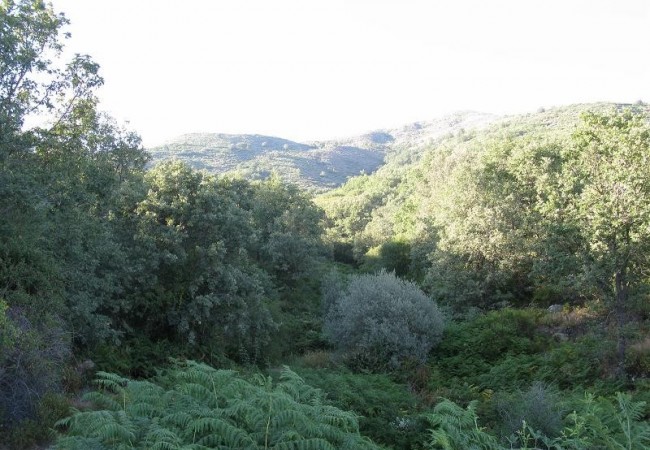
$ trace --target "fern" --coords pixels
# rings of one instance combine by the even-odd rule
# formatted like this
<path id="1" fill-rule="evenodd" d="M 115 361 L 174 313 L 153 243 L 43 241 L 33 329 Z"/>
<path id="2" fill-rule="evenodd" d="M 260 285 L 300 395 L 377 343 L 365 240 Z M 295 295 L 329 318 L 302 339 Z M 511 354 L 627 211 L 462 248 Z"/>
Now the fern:
<path id="1" fill-rule="evenodd" d="M 580 411 L 573 412 L 566 417 L 567 424 L 559 437 L 550 438 L 534 430 L 524 421 L 520 430 L 510 440 L 510 448 L 528 449 L 531 442 L 536 449 L 542 443 L 547 450 L 650 450 L 650 425 L 644 420 L 645 402 L 633 402 L 629 394 L 616 393 L 615 404 L 605 399 L 595 399 L 593 395 L 587 394 Z M 471 402 L 465 410 L 449 400 L 444 400 L 436 406 L 433 413 L 428 417 L 433 427 L 428 448 L 448 450 L 505 450 L 494 437 L 478 426 L 478 418 L 476 414 L 476 402 Z M 516 448 L 517 443 L 522 446 Z"/>
<path id="2" fill-rule="evenodd" d="M 287 442 L 279 443 L 278 445 L 274 446 L 274 450 L 335 450 L 338 448 L 333 446 L 327 441 L 323 439 L 317 438 L 299 440 L 292 440 Z"/>
<path id="3" fill-rule="evenodd" d="M 563 450 L 590 450 L 595 449 L 618 450 L 650 450 L 650 425 L 643 418 L 645 406 L 645 402 L 633 402 L 628 394 L 617 393 L 615 397 L 616 405 L 605 399 L 595 399 L 593 395 L 586 395 L 581 411 L 572 413 L 567 416 L 568 424 L 563 431 L 561 437 L 551 440 L 546 438 L 545 443 L 549 448 Z"/>
<path id="4" fill-rule="evenodd" d="M 645 402 L 632 402 L 631 395 L 618 392 L 616 396 L 619 412 L 615 418 L 620 430 L 619 437 L 617 443 L 619 448 L 626 450 L 646 449 L 650 448 L 650 425 L 646 422 L 642 422 L 645 410 Z"/>
<path id="5" fill-rule="evenodd" d="M 162 450 L 216 448 L 223 449 L 310 450 L 345 449 L 378 449 L 375 444 L 359 435 L 356 415 L 324 404 L 321 392 L 309 386 L 297 375 L 285 367 L 277 384 L 270 379 L 258 376 L 250 382 L 237 375 L 234 371 L 217 370 L 204 364 L 189 361 L 178 364 L 174 369 L 159 377 L 157 383 L 129 380 L 113 374 L 100 373 L 96 382 L 100 389 L 85 396 L 99 410 L 84 412 L 76 411 L 73 415 L 57 423 L 58 428 L 66 431 L 56 444 L 59 449 L 80 448 L 125 448 Z"/>
<path id="6" fill-rule="evenodd" d="M 471 402 L 465 410 L 451 401 L 445 399 L 435 406 L 433 414 L 428 417 L 432 425 L 430 447 L 432 449 L 455 450 L 502 450 L 495 437 L 490 435 L 478 426 L 478 418 L 476 412 L 476 401 Z"/>
<path id="7" fill-rule="evenodd" d="M 157 422 L 153 422 L 149 430 L 144 437 L 143 442 L 145 446 L 154 450 L 174 450 L 182 448 L 182 441 L 174 431 L 160 426 Z"/>

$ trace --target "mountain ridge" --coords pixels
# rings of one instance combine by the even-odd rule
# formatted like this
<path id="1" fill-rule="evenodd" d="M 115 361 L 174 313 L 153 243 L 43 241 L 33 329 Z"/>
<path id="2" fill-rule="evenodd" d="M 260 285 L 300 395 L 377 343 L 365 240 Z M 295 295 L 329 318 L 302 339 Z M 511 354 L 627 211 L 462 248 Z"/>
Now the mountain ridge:
<path id="1" fill-rule="evenodd" d="M 358 135 L 345 138 L 320 141 L 297 142 L 279 137 L 256 134 L 196 133 L 183 134 L 159 146 L 149 148 L 154 164 L 164 159 L 175 158 L 184 161 L 194 168 L 218 174 L 228 174 L 237 173 L 249 179 L 263 179 L 276 172 L 283 180 L 315 192 L 323 192 L 340 186 L 353 176 L 372 173 L 384 164 L 386 157 L 406 148 L 410 148 L 415 152 L 443 136 L 463 130 L 478 128 L 488 125 L 502 117 L 493 114 L 470 111 L 462 111 L 426 121 L 415 122 L 396 128 L 377 129 Z"/>

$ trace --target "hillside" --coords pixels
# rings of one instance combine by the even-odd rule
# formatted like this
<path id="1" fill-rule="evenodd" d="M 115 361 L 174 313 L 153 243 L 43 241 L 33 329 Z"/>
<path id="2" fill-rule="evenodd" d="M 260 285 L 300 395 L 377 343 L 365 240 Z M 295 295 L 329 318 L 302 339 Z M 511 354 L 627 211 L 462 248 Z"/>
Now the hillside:
<path id="1" fill-rule="evenodd" d="M 264 179 L 275 171 L 284 180 L 313 191 L 324 191 L 340 186 L 349 178 L 362 173 L 374 173 L 384 162 L 386 157 L 406 149 L 414 154 L 442 136 L 487 125 L 497 119 L 495 115 L 472 112 L 463 112 L 424 122 L 417 122 L 395 129 L 384 129 L 345 139 L 300 143 L 276 137 L 252 134 L 222 134 L 200 133 L 182 135 L 160 146 L 148 149 L 155 162 L 176 157 L 195 168 L 218 174 L 237 172 L 249 179 Z"/>
<path id="2" fill-rule="evenodd" d="M 389 155 L 385 164 L 371 175 L 351 179 L 340 187 L 324 193 L 316 198 L 316 203 L 325 210 L 329 221 L 328 234 L 331 241 L 346 248 L 344 260 L 367 264 L 370 269 L 382 264 L 381 247 L 387 242 L 398 242 L 402 247 L 402 261 L 389 264 L 386 268 L 404 274 L 413 269 L 420 277 L 419 267 L 430 266 L 430 253 L 451 222 L 458 227 L 448 233 L 472 232 L 478 249 L 502 217 L 495 217 L 492 224 L 483 229 L 478 225 L 470 225 L 467 209 L 476 207 L 477 199 L 487 195 L 480 189 L 490 189 L 502 182 L 500 177 L 506 180 L 533 178 L 550 159 L 563 157 L 552 156 L 566 148 L 570 148 L 572 136 L 581 122 L 584 113 L 591 112 L 604 114 L 627 106 L 650 118 L 650 111 L 647 105 L 627 105 L 607 103 L 570 105 L 526 114 L 503 117 L 481 128 L 462 129 L 420 146 L 415 153 L 407 148 Z M 490 193 L 495 198 L 483 198 L 485 211 L 472 210 L 471 214 L 487 217 L 500 214 L 519 214 L 522 206 L 513 205 L 513 210 L 507 213 L 496 213 L 503 202 L 516 199 L 522 194 L 515 190 L 526 186 L 513 183 L 513 192 Z M 493 174 L 480 185 L 479 181 L 486 170 L 494 170 Z M 527 166 L 514 174 L 508 173 L 509 166 Z M 494 239 L 500 243 L 512 234 L 505 232 Z M 463 204 L 473 194 L 475 203 Z"/>

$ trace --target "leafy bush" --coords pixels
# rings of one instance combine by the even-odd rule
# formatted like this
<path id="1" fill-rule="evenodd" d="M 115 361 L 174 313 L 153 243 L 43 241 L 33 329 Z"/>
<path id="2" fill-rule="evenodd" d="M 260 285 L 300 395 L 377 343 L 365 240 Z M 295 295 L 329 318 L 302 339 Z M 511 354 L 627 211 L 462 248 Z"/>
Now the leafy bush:
<path id="1" fill-rule="evenodd" d="M 206 365 L 189 361 L 179 365 L 160 377 L 156 383 L 149 381 L 135 381 L 100 371 L 97 382 L 101 390 L 87 394 L 85 398 L 99 409 L 80 412 L 58 422 L 58 426 L 66 430 L 66 436 L 59 438 L 56 449 L 99 449 L 120 448 L 147 449 L 197 448 L 260 449 L 378 449 L 376 445 L 359 434 L 357 418 L 354 414 L 323 404 L 321 392 L 310 387 L 294 373 L 286 368 L 282 373 L 280 382 L 274 385 L 270 379 L 259 376 L 250 383 L 232 371 L 214 369 Z"/>
<path id="2" fill-rule="evenodd" d="M 446 328 L 443 341 L 432 353 L 430 360 L 430 378 L 427 384 L 434 398 L 443 397 L 465 403 L 473 399 L 481 400 L 482 393 L 509 392 L 526 389 L 537 381 L 557 387 L 561 390 L 587 389 L 600 395 L 611 395 L 624 388 L 619 380 L 607 376 L 606 369 L 615 352 L 615 341 L 601 329 L 595 329 L 582 336 L 562 342 L 557 342 L 545 322 L 545 313 L 537 309 L 516 310 L 506 309 L 492 312 L 463 322 L 451 322 Z"/>
<path id="3" fill-rule="evenodd" d="M 612 379 L 607 380 L 607 367 L 615 364 L 615 341 L 610 337 L 602 336 L 598 334 L 588 334 L 572 342 L 566 342 L 554 347 L 544 354 L 540 354 L 538 358 L 538 370 L 537 375 L 538 379 L 557 384 L 560 389 L 569 389 L 579 387 L 588 387 L 592 390 L 598 385 L 602 385 L 605 381 L 612 386 L 599 393 L 610 395 L 620 388 L 620 380 Z"/>
<path id="4" fill-rule="evenodd" d="M 385 242 L 378 246 L 372 248 L 363 256 L 362 270 L 372 272 L 382 269 L 396 273 L 397 276 L 403 277 L 407 276 L 411 265 L 411 247 L 408 242 L 397 240 L 393 240 Z"/>
<path id="5" fill-rule="evenodd" d="M 321 332 L 322 324 L 321 295 L 321 280 L 317 277 L 304 277 L 294 284 L 285 288 L 276 302 L 270 303 L 269 307 L 274 318 L 280 326 L 270 342 L 264 359 L 271 364 L 285 362 L 296 355 L 324 349 L 327 345 Z M 317 265 L 311 270 L 319 270 L 321 265 Z"/>
<path id="6" fill-rule="evenodd" d="M 549 344 L 549 348 L 538 347 L 535 352 L 516 354 L 505 352 L 502 357 L 485 367 L 487 371 L 467 375 L 468 379 L 477 385 L 495 390 L 503 389 L 510 390 L 523 387 L 538 380 L 556 385 L 561 389 L 573 389 L 577 387 L 589 388 L 593 390 L 599 385 L 599 393 L 609 395 L 622 388 L 618 380 L 606 377 L 608 366 L 612 365 L 615 341 L 595 335 L 586 335 L 574 341 Z M 442 361 L 444 367 L 449 367 L 450 361 Z M 468 358 L 467 364 L 471 366 L 471 359 Z M 457 355 L 454 360 L 460 359 Z"/>
<path id="7" fill-rule="evenodd" d="M 443 317 L 436 304 L 421 291 L 414 283 L 401 280 L 393 274 L 382 271 L 374 275 L 361 275 L 353 277 L 346 289 L 340 293 L 326 315 L 324 326 L 325 335 L 353 366 L 361 368 L 378 369 L 389 367 L 396 367 L 405 359 L 425 361 L 431 348 L 440 341 L 443 329 Z"/>

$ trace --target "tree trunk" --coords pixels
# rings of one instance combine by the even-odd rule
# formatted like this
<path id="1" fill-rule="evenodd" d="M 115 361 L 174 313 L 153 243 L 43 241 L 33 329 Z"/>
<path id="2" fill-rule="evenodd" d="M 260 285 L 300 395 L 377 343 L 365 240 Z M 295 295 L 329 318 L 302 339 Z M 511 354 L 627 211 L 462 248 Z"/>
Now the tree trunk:
<path id="1" fill-rule="evenodd" d="M 616 322 L 617 334 L 617 366 L 616 375 L 620 377 L 625 377 L 625 356 L 627 345 L 624 328 L 627 323 L 627 317 L 626 310 L 629 294 L 629 288 L 627 280 L 625 267 L 615 273 L 615 294 L 614 313 Z"/>

